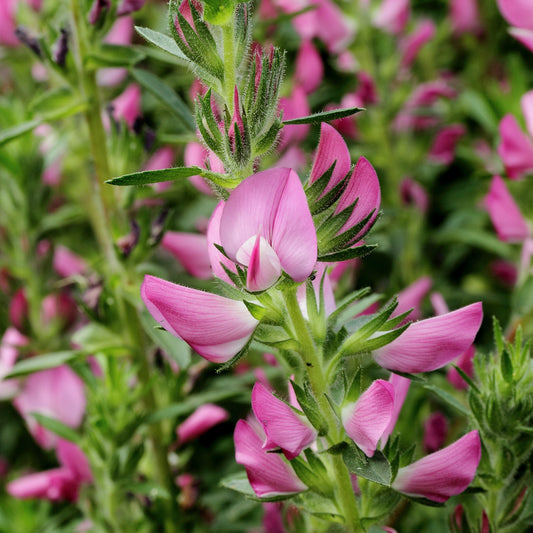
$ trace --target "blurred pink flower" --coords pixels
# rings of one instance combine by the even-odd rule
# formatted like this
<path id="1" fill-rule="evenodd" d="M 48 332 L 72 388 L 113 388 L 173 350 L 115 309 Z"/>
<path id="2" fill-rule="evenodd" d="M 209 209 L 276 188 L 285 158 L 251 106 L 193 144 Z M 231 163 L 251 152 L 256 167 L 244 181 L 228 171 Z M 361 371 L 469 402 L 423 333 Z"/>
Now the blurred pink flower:
<path id="1" fill-rule="evenodd" d="M 448 431 L 448 424 L 446 419 L 441 412 L 434 412 L 428 417 L 424 423 L 424 428 L 423 447 L 426 453 L 432 453 L 441 448 L 445 441 Z"/>
<path id="2" fill-rule="evenodd" d="M 429 153 L 429 158 L 433 161 L 445 165 L 451 164 L 455 156 L 455 149 L 457 144 L 460 139 L 466 132 L 466 128 L 461 124 L 453 124 L 442 128 L 438 133 L 434 140 Z"/>
<path id="3" fill-rule="evenodd" d="M 136 84 L 130 84 L 122 93 L 111 102 L 113 118 L 118 122 L 123 119 L 131 130 L 132 129 L 137 118 L 141 116 L 141 88 Z"/>
<path id="4" fill-rule="evenodd" d="M 425 19 L 418 22 L 416 27 L 412 33 L 408 35 L 401 41 L 400 46 L 402 54 L 401 64 L 403 68 L 409 68 L 415 60 L 421 48 L 435 36 L 436 31 L 436 27 L 433 21 L 428 19 Z"/>
<path id="5" fill-rule="evenodd" d="M 380 28 L 389 33 L 397 35 L 403 33 L 408 21 L 410 14 L 410 0 L 382 0 L 381 4 L 375 13 L 373 18 L 373 22 L 376 27 Z"/>
<path id="6" fill-rule="evenodd" d="M 88 268 L 84 260 L 79 256 L 61 244 L 55 247 L 53 261 L 53 268 L 60 276 L 66 278 L 78 275 L 82 275 L 87 272 Z"/>
<path id="7" fill-rule="evenodd" d="M 451 19 L 452 30 L 455 35 L 460 35 L 466 33 L 477 33 L 481 28 L 480 18 L 477 0 L 450 0 L 449 13 L 450 21 Z"/>
<path id="8" fill-rule="evenodd" d="M 19 0 L 2 0 L 0 3 L 0 45 L 11 46 L 18 46 L 19 41 L 15 34 L 16 23 L 15 18 L 17 5 Z"/>
<path id="9" fill-rule="evenodd" d="M 132 40 L 134 29 L 134 23 L 132 17 L 121 17 L 116 20 L 106 36 L 102 41 L 107 44 L 126 46 L 130 45 Z M 102 68 L 97 71 L 97 81 L 100 86 L 111 87 L 120 84 L 126 77 L 128 72 L 126 68 L 114 67 Z"/>
<path id="10" fill-rule="evenodd" d="M 4 380 L 4 378 L 13 368 L 18 357 L 19 352 L 18 348 L 27 344 L 29 340 L 24 336 L 14 327 L 9 327 L 5 332 L 0 342 L 0 400 L 2 400 L 13 397 L 16 393 L 18 389 L 18 380 L 14 379 Z"/>
<path id="11" fill-rule="evenodd" d="M 426 213 L 429 205 L 429 198 L 427 193 L 423 186 L 410 177 L 404 177 L 400 184 L 400 196 L 404 205 L 414 205 L 421 213 Z"/>
<path id="12" fill-rule="evenodd" d="M 229 413 L 221 407 L 211 403 L 207 403 L 199 407 L 186 419 L 177 427 L 176 431 L 178 439 L 178 443 L 181 445 L 198 437 L 213 427 L 223 422 L 229 418 Z"/>
<path id="13" fill-rule="evenodd" d="M 305 90 L 301 87 L 293 87 L 291 96 L 280 98 L 279 108 L 283 113 L 283 119 L 287 120 L 310 115 L 310 108 Z M 281 151 L 291 144 L 297 144 L 304 140 L 310 129 L 310 124 L 303 124 L 301 125 L 289 125 L 282 128 L 280 133 L 278 150 Z"/>
<path id="14" fill-rule="evenodd" d="M 302 87 L 307 94 L 312 93 L 320 84 L 323 78 L 324 70 L 322 60 L 319 53 L 313 44 L 311 40 L 306 40 L 301 43 L 296 59 L 296 68 L 294 77 L 296 84 Z"/>
<path id="15" fill-rule="evenodd" d="M 183 266 L 188 273 L 200 279 L 210 279 L 213 275 L 209 258 L 207 237 L 205 235 L 181 232 L 166 231 L 161 242 L 161 247 L 171 253 Z"/>

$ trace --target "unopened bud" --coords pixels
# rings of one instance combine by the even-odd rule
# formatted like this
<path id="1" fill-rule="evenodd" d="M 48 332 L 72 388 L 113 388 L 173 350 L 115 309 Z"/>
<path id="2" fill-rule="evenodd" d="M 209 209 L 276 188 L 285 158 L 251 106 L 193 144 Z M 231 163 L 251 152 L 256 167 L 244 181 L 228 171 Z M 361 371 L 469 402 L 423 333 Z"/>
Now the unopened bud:
<path id="1" fill-rule="evenodd" d="M 60 35 L 54 46 L 52 58 L 60 67 L 65 67 L 66 56 L 68 52 L 68 33 L 66 29 L 62 28 L 60 31 Z"/>
<path id="2" fill-rule="evenodd" d="M 15 34 L 18 39 L 29 48 L 40 58 L 44 57 L 43 56 L 42 50 L 38 39 L 30 35 L 24 27 L 20 26 L 15 29 Z"/>

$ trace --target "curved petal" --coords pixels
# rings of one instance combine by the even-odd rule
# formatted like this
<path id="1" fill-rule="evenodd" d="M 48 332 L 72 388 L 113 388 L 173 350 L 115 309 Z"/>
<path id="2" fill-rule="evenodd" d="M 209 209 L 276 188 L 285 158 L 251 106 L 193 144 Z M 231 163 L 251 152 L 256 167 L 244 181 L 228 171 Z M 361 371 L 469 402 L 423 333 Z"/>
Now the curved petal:
<path id="1" fill-rule="evenodd" d="M 39 498 L 54 501 L 64 500 L 75 501 L 77 500 L 79 485 L 67 468 L 58 468 L 26 475 L 12 481 L 6 487 L 7 492 L 12 496 L 19 499 Z"/>
<path id="2" fill-rule="evenodd" d="M 482 321 L 483 316 L 481 301 L 449 313 L 413 323 L 397 338 L 389 344 L 375 351 L 374 356 L 377 363 L 381 366 L 390 370 L 409 373 L 426 372 L 432 371 L 442 367 L 466 351 L 473 342 Z"/>
<path id="3" fill-rule="evenodd" d="M 519 27 L 533 30 L 533 6 L 529 0 L 497 0 L 498 6 L 500 11 L 503 16 L 511 25 Z"/>
<path id="4" fill-rule="evenodd" d="M 224 202 L 219 202 L 214 211 L 209 221 L 207 231 L 208 253 L 212 270 L 215 276 L 231 285 L 233 285 L 232 281 L 226 273 L 222 265 L 226 266 L 231 271 L 236 273 L 235 264 L 220 252 L 214 245 L 221 245 L 220 232 L 220 222 L 225 204 Z"/>
<path id="5" fill-rule="evenodd" d="M 326 123 L 322 123 L 321 128 L 321 133 L 317 151 L 314 158 L 313 165 L 308 183 L 313 183 L 317 180 L 335 163 L 335 166 L 332 175 L 328 184 L 324 190 L 324 193 L 328 192 L 344 178 L 350 170 L 351 164 L 350 154 L 346 144 L 341 136 L 335 128 Z"/>
<path id="6" fill-rule="evenodd" d="M 268 243 L 262 236 L 258 235 L 256 237 L 252 237 L 242 245 L 237 253 L 237 257 L 240 262 L 248 267 L 247 276 L 247 289 L 252 292 L 265 290 L 274 284 L 279 278 L 281 274 L 281 265 L 276 253 Z"/>
<path id="7" fill-rule="evenodd" d="M 425 457 L 405 467 L 399 469 L 398 474 L 392 485 L 394 489 L 412 496 L 422 496 L 437 502 L 446 502 L 448 498 L 465 490 L 474 478 L 481 456 L 481 445 L 478 433 L 475 429 L 451 445 Z"/>
<path id="8" fill-rule="evenodd" d="M 262 439 L 246 421 L 240 419 L 236 426 L 234 436 L 236 455 L 236 462 L 244 466 L 251 485 L 257 496 L 263 497 L 297 493 L 306 490 L 307 486 L 298 478 L 290 465 L 279 454 L 267 453 L 262 447 Z"/>
<path id="9" fill-rule="evenodd" d="M 420 319 L 422 315 L 421 306 L 422 301 L 429 291 L 433 283 L 432 279 L 428 276 L 424 276 L 412 283 L 398 294 L 398 305 L 397 307 L 391 316 L 394 317 L 406 312 L 410 309 L 413 309 L 406 319 L 407 320 L 416 320 Z"/>
<path id="10" fill-rule="evenodd" d="M 183 444 L 198 437 L 216 425 L 228 419 L 230 414 L 220 406 L 209 403 L 203 405 L 198 408 L 187 418 L 180 424 L 176 430 L 179 443 Z"/>
<path id="11" fill-rule="evenodd" d="M 57 455 L 61 464 L 70 471 L 76 480 L 81 483 L 85 482 L 90 483 L 94 480 L 87 457 L 79 447 L 71 442 L 61 439 L 60 438 L 57 448 Z"/>
<path id="12" fill-rule="evenodd" d="M 357 242 L 376 218 L 378 213 L 381 197 L 379 182 L 376 172 L 368 160 L 364 157 L 360 157 L 347 186 L 337 205 L 335 212 L 336 214 L 348 207 L 357 199 L 358 200 L 349 218 L 340 232 L 346 231 L 361 221 L 373 211 L 374 212 L 370 220 L 356 237 L 352 239 L 353 244 Z"/>
<path id="13" fill-rule="evenodd" d="M 499 130 L 501 141 L 497 148 L 498 153 L 503 161 L 506 171 L 510 178 L 515 179 L 521 178 L 525 174 L 533 170 L 533 142 L 521 129 L 514 116 L 508 114 L 500 121 Z"/>
<path id="14" fill-rule="evenodd" d="M 509 29 L 509 33 L 522 44 L 527 48 L 533 52 L 533 30 L 526 29 L 522 28 L 513 28 L 515 27 Z"/>
<path id="15" fill-rule="evenodd" d="M 393 373 L 389 378 L 388 382 L 394 388 L 394 400 L 392 414 L 389 423 L 383 433 L 381 439 L 381 446 L 383 447 L 392 433 L 396 424 L 411 383 L 410 379 L 404 377 Z"/>
<path id="16" fill-rule="evenodd" d="M 374 455 L 378 442 L 389 425 L 393 411 L 394 397 L 394 387 L 385 380 L 376 380 L 359 398 L 357 402 L 346 405 L 342 410 L 342 422 L 347 434 L 363 451 L 369 458 Z"/>
<path id="17" fill-rule="evenodd" d="M 161 244 L 163 248 L 171 253 L 183 266 L 186 271 L 193 276 L 202 279 L 210 279 L 212 274 L 208 251 L 208 244 L 206 235 L 171 231 L 167 231 L 164 235 Z"/>
<path id="18" fill-rule="evenodd" d="M 306 93 L 311 93 L 319 86 L 323 78 L 324 70 L 322 60 L 320 55 L 314 46 L 311 40 L 305 40 L 300 46 L 296 60 L 296 64 L 295 79 L 298 85 L 302 86 Z"/>
<path id="19" fill-rule="evenodd" d="M 303 416 L 299 416 L 292 408 L 277 398 L 260 383 L 255 383 L 252 393 L 252 408 L 257 419 L 263 427 L 267 438 L 262 447 L 266 450 L 272 450 L 281 447 L 289 461 L 298 456 L 303 449 L 316 440 L 317 432 Z"/>
<path id="20" fill-rule="evenodd" d="M 533 91 L 526 92 L 521 98 L 521 106 L 526 123 L 526 128 L 530 136 L 533 137 Z"/>
<path id="21" fill-rule="evenodd" d="M 169 331 L 184 340 L 203 357 L 210 361 L 217 363 L 226 362 L 244 347 L 252 335 L 258 323 L 256 319 L 252 317 L 243 303 L 217 295 L 185 287 L 152 276 L 146 275 L 141 288 L 141 297 L 153 317 Z"/>
<path id="22" fill-rule="evenodd" d="M 237 261 L 237 253 L 243 244 L 251 238 L 260 235 L 267 241 L 276 253 L 283 269 L 295 281 L 300 282 L 306 279 L 312 272 L 316 262 L 317 254 L 316 233 L 303 188 L 297 174 L 289 168 L 275 168 L 254 174 L 241 183 L 231 194 L 223 210 L 220 222 L 220 236 L 222 245 L 230 258 Z"/>

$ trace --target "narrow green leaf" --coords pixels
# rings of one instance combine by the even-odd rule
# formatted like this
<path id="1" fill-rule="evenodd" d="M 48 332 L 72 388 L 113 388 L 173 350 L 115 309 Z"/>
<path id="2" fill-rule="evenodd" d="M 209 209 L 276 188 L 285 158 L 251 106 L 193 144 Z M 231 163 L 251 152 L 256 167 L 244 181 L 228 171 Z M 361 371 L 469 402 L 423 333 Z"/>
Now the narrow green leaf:
<path id="1" fill-rule="evenodd" d="M 243 472 L 238 474 L 227 477 L 221 480 L 220 485 L 224 487 L 235 491 L 243 495 L 252 500 L 262 502 L 272 502 L 287 500 L 290 496 L 286 495 L 275 496 L 267 498 L 259 498 L 255 493 L 248 480 L 246 473 Z"/>
<path id="2" fill-rule="evenodd" d="M 158 77 L 145 70 L 133 69 L 131 71 L 134 78 L 144 87 L 158 98 L 170 108 L 190 131 L 196 131 L 195 122 L 189 108 L 183 101 L 174 91 Z"/>
<path id="3" fill-rule="evenodd" d="M 93 69 L 111 67 L 126 67 L 131 66 L 141 61 L 145 58 L 144 54 L 135 48 L 130 46 L 125 46 L 103 43 L 99 49 L 92 53 L 86 58 L 85 62 L 86 68 Z"/>
<path id="4" fill-rule="evenodd" d="M 365 245 L 357 246 L 341 251 L 323 255 L 320 256 L 316 259 L 321 262 L 334 262 L 347 260 L 351 259 L 364 257 L 372 252 L 378 245 L 374 244 L 375 245 Z"/>
<path id="5" fill-rule="evenodd" d="M 0 132 L 0 146 L 1 146 L 31 131 L 36 127 L 42 123 L 45 119 L 36 119 L 27 121 L 6 129 Z"/>
<path id="6" fill-rule="evenodd" d="M 504 379 L 507 383 L 512 383 L 513 379 L 513 365 L 511 359 L 507 350 L 504 350 L 501 354 L 500 366 L 502 375 Z"/>
<path id="7" fill-rule="evenodd" d="M 192 166 L 194 167 L 176 167 L 172 168 L 137 172 L 109 179 L 105 183 L 118 186 L 137 185 L 144 185 L 185 178 L 197 175 L 202 175 L 206 172 L 203 168 Z"/>
<path id="8" fill-rule="evenodd" d="M 429 383 L 425 383 L 427 384 L 422 385 L 425 389 L 430 391 L 437 395 L 441 399 L 450 406 L 454 407 L 457 411 L 466 416 L 469 416 L 470 414 L 469 410 L 461 403 L 449 393 L 438 387 Z"/>
<path id="9" fill-rule="evenodd" d="M 82 355 L 83 352 L 71 350 L 69 351 L 64 351 L 38 355 L 18 362 L 4 378 L 7 379 L 18 377 L 39 371 L 58 367 Z"/>
<path id="10" fill-rule="evenodd" d="M 40 425 L 49 430 L 60 437 L 71 442 L 76 443 L 80 441 L 80 437 L 76 431 L 57 420 L 36 412 L 29 413 Z"/>
<path id="11" fill-rule="evenodd" d="M 317 124 L 347 117 L 364 110 L 363 108 L 354 107 L 352 108 L 339 109 L 317 113 L 307 116 L 283 121 L 283 125 L 313 124 Z"/>
<path id="12" fill-rule="evenodd" d="M 148 41 L 165 51 L 188 63 L 190 62 L 180 49 L 174 40 L 169 36 L 160 32 L 145 27 L 135 26 L 135 30 Z"/>

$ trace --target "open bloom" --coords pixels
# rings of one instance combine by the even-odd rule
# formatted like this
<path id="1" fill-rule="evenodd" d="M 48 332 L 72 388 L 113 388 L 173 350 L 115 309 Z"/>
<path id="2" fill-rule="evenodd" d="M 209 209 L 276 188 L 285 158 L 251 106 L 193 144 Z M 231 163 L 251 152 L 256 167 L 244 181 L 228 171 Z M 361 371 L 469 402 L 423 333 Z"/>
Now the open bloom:
<path id="1" fill-rule="evenodd" d="M 481 302 L 477 302 L 449 313 L 416 322 L 410 325 L 398 338 L 374 352 L 375 361 L 381 366 L 393 371 L 412 373 L 432 371 L 442 367 L 466 351 L 473 342 L 481 324 L 483 315 Z"/>
<path id="2" fill-rule="evenodd" d="M 447 501 L 449 497 L 460 493 L 465 490 L 472 481 L 475 475 L 481 456 L 481 446 L 478 431 L 471 431 L 453 444 L 443 449 L 429 455 L 405 467 L 399 468 L 397 476 L 392 484 L 392 488 L 411 496 L 421 496 L 440 503 Z"/>
<path id="3" fill-rule="evenodd" d="M 212 362 L 221 363 L 228 361 L 244 347 L 252 335 L 258 322 L 248 311 L 244 303 L 216 295 L 182 286 L 152 276 L 146 275 L 141 288 L 141 296 L 150 313 L 167 331 L 184 340 L 203 357 Z"/>
<path id="4" fill-rule="evenodd" d="M 252 291 L 265 290 L 278 280 L 283 269 L 295 282 L 303 282 L 313 271 L 317 257 L 317 243 L 315 229 L 302 185 L 296 173 L 289 168 L 276 168 L 257 173 L 244 180 L 231 194 L 223 208 L 220 220 L 219 234 L 221 243 L 228 257 L 235 262 L 248 267 L 247 278 L 247 288 Z"/>
<path id="5" fill-rule="evenodd" d="M 268 453 L 263 449 L 263 443 L 265 436 L 259 424 L 254 420 L 249 423 L 244 420 L 239 420 L 236 426 L 234 436 L 236 455 L 236 462 L 244 466 L 250 483 L 257 496 L 264 497 L 297 493 L 306 490 L 307 486 L 299 479 L 291 466 L 280 454 Z"/>
<path id="6" fill-rule="evenodd" d="M 348 435 L 363 451 L 369 458 L 374 455 L 378 442 L 388 427 L 393 413 L 394 395 L 394 387 L 385 380 L 376 380 L 359 398 L 356 403 L 350 403 L 344 406 L 341 413 L 343 425 Z"/>
<path id="7" fill-rule="evenodd" d="M 281 400 L 277 398 L 260 383 L 255 383 L 252 393 L 252 407 L 255 415 L 266 435 L 266 440 L 263 445 L 263 450 L 273 450 L 280 447 L 288 459 L 292 459 L 300 454 L 303 449 L 316 440 L 317 432 L 303 415 L 299 415 L 288 405 Z"/>

